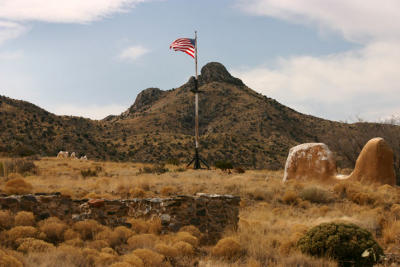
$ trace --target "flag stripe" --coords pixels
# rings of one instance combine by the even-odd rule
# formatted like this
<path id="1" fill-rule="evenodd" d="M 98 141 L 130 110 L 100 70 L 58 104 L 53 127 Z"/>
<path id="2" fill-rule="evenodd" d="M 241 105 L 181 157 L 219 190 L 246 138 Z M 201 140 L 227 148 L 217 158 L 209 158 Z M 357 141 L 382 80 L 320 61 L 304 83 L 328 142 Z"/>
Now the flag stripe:
<path id="1" fill-rule="evenodd" d="M 194 39 L 186 38 L 178 38 L 180 39 L 176 39 L 170 46 L 170 49 L 172 49 L 175 51 L 180 51 L 185 53 L 189 55 L 194 58 L 195 58 L 195 41 Z"/>

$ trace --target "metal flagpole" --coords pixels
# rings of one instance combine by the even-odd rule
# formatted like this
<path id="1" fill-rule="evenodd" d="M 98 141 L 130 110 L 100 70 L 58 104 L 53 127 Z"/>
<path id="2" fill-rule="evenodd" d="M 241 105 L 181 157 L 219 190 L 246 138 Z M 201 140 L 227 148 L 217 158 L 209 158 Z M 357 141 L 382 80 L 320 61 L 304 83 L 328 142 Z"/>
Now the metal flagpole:
<path id="1" fill-rule="evenodd" d="M 202 159 L 200 158 L 199 153 L 199 113 L 199 108 L 198 97 L 199 93 L 198 86 L 198 73 L 197 42 L 197 31 L 195 31 L 195 87 L 194 91 L 195 95 L 195 155 L 193 159 L 188 165 L 189 166 L 193 161 L 194 163 L 194 169 L 201 169 L 201 162 L 208 168 L 209 168 L 208 164 Z"/>
<path id="2" fill-rule="evenodd" d="M 199 121 L 198 116 L 198 70 L 197 51 L 197 31 L 195 31 L 195 81 L 196 85 L 195 86 L 195 141 L 196 149 L 198 149 L 199 145 L 199 130 L 198 125 Z"/>

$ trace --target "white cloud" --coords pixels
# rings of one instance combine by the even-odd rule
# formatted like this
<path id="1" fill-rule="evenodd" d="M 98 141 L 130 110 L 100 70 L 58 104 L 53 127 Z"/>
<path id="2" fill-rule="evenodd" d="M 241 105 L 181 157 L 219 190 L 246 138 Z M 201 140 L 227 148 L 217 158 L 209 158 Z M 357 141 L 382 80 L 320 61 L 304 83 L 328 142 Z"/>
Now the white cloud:
<path id="1" fill-rule="evenodd" d="M 265 65 L 252 68 L 234 70 L 233 73 L 244 80 L 249 86 L 290 106 L 303 112 L 332 119 L 347 119 L 355 116 L 359 116 L 371 120 L 377 120 L 392 115 L 398 115 L 400 99 L 399 89 L 400 79 L 399 71 L 400 67 L 400 21 L 397 16 L 400 12 L 400 1 L 394 0 L 379 1 L 365 0 L 329 0 L 325 1 L 313 0 L 239 0 L 238 6 L 251 14 L 268 16 L 303 24 L 310 25 L 319 29 L 326 29 L 340 32 L 345 39 L 363 44 L 362 48 L 345 52 L 317 57 L 313 56 L 295 56 L 277 59 L 277 68 L 271 68 Z"/>
<path id="2" fill-rule="evenodd" d="M 234 75 L 243 79 L 246 84 L 260 92 L 299 109 L 304 112 L 319 113 L 335 119 L 346 117 L 346 113 L 359 113 L 360 117 L 366 115 L 375 119 L 385 115 L 384 112 L 390 112 L 390 108 L 385 106 L 386 110 L 381 108 L 373 114 L 370 109 L 376 107 L 376 101 L 392 102 L 393 108 L 398 107 L 400 102 L 399 86 L 400 82 L 400 44 L 374 43 L 359 50 L 319 57 L 301 56 L 278 60 L 278 66 L 274 69 L 263 66 L 251 69 L 233 70 Z M 367 100 L 372 101 L 368 106 Z"/>
<path id="3" fill-rule="evenodd" d="M 400 38 L 400 21 L 399 17 L 400 7 L 400 1 L 396 0 L 386 0 L 382 1 L 374 0 L 307 0 L 238 0 L 238 7 L 251 14 L 269 16 L 298 23 L 314 25 L 318 27 L 337 31 L 341 32 L 346 39 L 353 40 L 365 41 L 366 38 L 381 39 L 385 39 Z"/>
<path id="4" fill-rule="evenodd" d="M 121 51 L 122 52 L 118 55 L 118 59 L 122 60 L 133 61 L 134 61 L 145 54 L 147 54 L 150 50 L 140 45 L 135 45 L 137 46 L 132 46 L 128 47 Z"/>
<path id="5" fill-rule="evenodd" d="M 61 105 L 46 107 L 47 110 L 55 114 L 60 115 L 68 115 L 79 116 L 87 118 L 96 119 L 102 119 L 110 115 L 118 115 L 128 108 L 125 106 L 115 104 L 105 105 L 97 105 L 81 106 L 66 104 L 59 104 Z"/>
<path id="6" fill-rule="evenodd" d="M 18 23 L 11 22 L 7 21 L 0 21 L 0 45 L 6 41 L 12 39 L 14 39 L 25 33 L 27 31 L 27 27 L 24 26 Z"/>
<path id="7" fill-rule="evenodd" d="M 35 21 L 40 21 L 56 23 L 88 23 L 92 21 L 99 20 L 112 15 L 114 13 L 127 12 L 136 5 L 151 0 L 64 0 L 66 1 L 58 0 L 0 0 L 0 45 L 7 40 L 16 38 L 25 33 L 28 29 L 22 22 Z"/>
<path id="8" fill-rule="evenodd" d="M 139 3 L 147 1 L 145 0 L 70 0 L 64 1 L 50 0 L 0 0 L 0 18 L 12 21 L 40 21 L 53 22 L 76 23 L 86 23 L 92 21 L 101 19 L 117 12 L 125 12 Z"/>

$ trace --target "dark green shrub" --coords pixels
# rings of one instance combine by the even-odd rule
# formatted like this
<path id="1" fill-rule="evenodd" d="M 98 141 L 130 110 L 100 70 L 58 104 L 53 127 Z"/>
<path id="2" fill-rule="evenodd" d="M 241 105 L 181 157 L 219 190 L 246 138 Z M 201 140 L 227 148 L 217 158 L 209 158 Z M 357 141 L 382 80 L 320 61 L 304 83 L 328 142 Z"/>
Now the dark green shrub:
<path id="1" fill-rule="evenodd" d="M 310 230 L 298 241 L 297 245 L 303 253 L 319 257 L 327 257 L 337 260 L 339 266 L 354 266 L 358 267 L 365 266 L 372 266 L 379 261 L 381 256 L 383 256 L 383 250 L 373 238 L 372 234 L 366 230 L 354 224 L 336 223 L 324 223 L 314 227 Z M 369 255 L 361 256 L 366 250 L 370 251 Z"/>
<path id="2" fill-rule="evenodd" d="M 332 202 L 333 198 L 330 192 L 318 187 L 312 186 L 304 188 L 299 195 L 303 200 L 307 200 L 314 203 L 327 203 Z"/>
<path id="3" fill-rule="evenodd" d="M 233 166 L 231 162 L 227 161 L 218 161 L 215 163 L 215 167 L 220 169 L 222 170 L 233 169 Z"/>

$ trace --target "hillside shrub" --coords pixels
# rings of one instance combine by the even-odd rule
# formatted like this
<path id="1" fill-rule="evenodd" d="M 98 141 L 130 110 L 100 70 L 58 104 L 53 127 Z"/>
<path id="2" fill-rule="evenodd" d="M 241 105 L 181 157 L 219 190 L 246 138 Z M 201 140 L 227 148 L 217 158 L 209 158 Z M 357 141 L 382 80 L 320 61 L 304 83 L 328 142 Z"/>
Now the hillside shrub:
<path id="1" fill-rule="evenodd" d="M 227 170 L 233 169 L 233 164 L 229 161 L 221 160 L 223 161 L 216 161 L 215 163 L 215 167 L 224 171 Z"/>
<path id="2" fill-rule="evenodd" d="M 366 230 L 354 224 L 337 223 L 333 222 L 331 223 L 324 223 L 314 227 L 310 230 L 301 238 L 299 240 L 297 244 L 302 253 L 308 254 L 312 256 L 332 258 L 338 261 L 339 266 L 372 266 L 379 261 L 381 256 L 383 256 L 383 250 L 373 238 L 372 234 Z M 367 250 L 371 251 L 368 256 L 364 257 L 361 255 Z"/>

